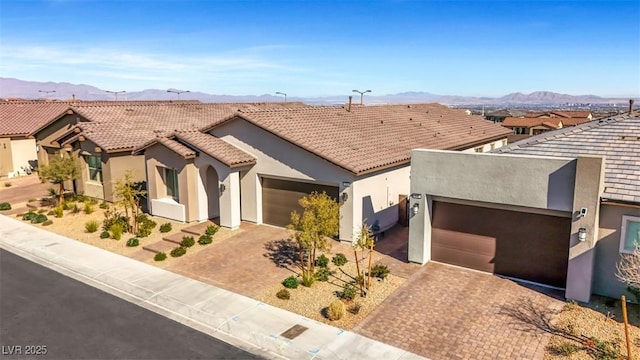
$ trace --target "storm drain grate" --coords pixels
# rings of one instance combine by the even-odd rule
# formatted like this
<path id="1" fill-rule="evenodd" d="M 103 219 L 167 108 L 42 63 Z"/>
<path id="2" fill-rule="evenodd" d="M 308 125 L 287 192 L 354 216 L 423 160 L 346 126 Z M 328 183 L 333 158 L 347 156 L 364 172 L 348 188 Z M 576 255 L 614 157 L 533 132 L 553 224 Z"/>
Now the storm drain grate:
<path id="1" fill-rule="evenodd" d="M 299 325 L 295 325 L 290 328 L 282 333 L 281 336 L 291 340 L 295 338 L 301 334 L 309 328 Z"/>

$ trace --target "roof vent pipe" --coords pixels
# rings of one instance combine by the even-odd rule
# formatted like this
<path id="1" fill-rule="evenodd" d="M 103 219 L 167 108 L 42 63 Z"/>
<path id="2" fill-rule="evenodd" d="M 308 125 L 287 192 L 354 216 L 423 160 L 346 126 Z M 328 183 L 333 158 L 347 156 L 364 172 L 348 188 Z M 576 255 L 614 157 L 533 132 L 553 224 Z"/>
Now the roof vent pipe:
<path id="1" fill-rule="evenodd" d="M 633 109 L 634 100 L 632 99 L 630 99 L 629 102 L 629 114 L 631 114 Z"/>
<path id="2" fill-rule="evenodd" d="M 352 96 L 349 96 L 348 108 L 347 111 L 350 112 L 351 110 L 352 100 Z"/>

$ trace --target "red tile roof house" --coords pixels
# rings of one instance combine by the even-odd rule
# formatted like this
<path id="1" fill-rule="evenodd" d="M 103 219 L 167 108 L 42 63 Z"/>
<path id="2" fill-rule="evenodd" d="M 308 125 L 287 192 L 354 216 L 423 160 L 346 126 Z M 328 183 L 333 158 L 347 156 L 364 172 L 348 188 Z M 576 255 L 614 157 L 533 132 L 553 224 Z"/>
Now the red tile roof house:
<path id="1" fill-rule="evenodd" d="M 36 141 L 32 133 L 47 123 L 56 120 L 64 115 L 69 106 L 61 103 L 27 102 L 0 102 L 0 177 L 12 177 L 26 174 L 26 168 L 35 167 L 37 158 Z"/>
<path id="2" fill-rule="evenodd" d="M 352 107 L 307 107 L 263 110 L 246 108 L 194 130 L 180 130 L 158 136 L 137 147 L 133 153 L 145 155 L 150 208 L 152 214 L 186 222 L 199 221 L 219 217 L 220 225 L 234 229 L 243 221 L 283 226 L 287 224 L 292 210 L 299 210 L 298 198 L 313 191 L 324 191 L 340 202 L 340 239 L 350 241 L 363 220 L 383 230 L 398 223 L 400 208 L 406 205 L 405 197 L 408 193 L 411 149 L 426 148 L 471 151 L 502 146 L 509 131 L 482 118 L 436 104 Z M 121 130 L 113 128 L 114 133 L 127 133 L 125 122 L 110 123 L 124 126 Z M 95 131 L 88 128 L 83 131 L 89 140 Z M 158 120 L 175 121 L 176 117 Z"/>
<path id="3" fill-rule="evenodd" d="M 592 293 L 616 298 L 625 293 L 626 286 L 615 278 L 616 266 L 623 254 L 633 251 L 635 242 L 640 242 L 640 110 L 544 133 L 487 154 L 466 154 L 429 150 L 414 150 L 412 156 L 410 207 L 414 216 L 410 219 L 409 260 L 418 263 L 438 261 L 564 289 L 566 298 L 588 302 Z M 510 176 L 499 176 L 506 168 Z"/>

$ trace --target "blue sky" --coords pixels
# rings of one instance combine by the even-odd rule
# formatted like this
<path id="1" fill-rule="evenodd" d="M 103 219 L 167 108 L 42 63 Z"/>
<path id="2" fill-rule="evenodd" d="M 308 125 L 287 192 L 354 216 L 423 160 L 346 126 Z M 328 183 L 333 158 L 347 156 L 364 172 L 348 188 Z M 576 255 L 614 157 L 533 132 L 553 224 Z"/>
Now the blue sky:
<path id="1" fill-rule="evenodd" d="M 291 97 L 301 97 L 348 94 L 353 89 L 371 89 L 376 96 L 408 91 L 423 91 L 444 95 L 501 96 L 508 93 L 547 90 L 575 95 L 636 96 L 640 95 L 640 1 L 363 1 L 210 1 L 148 0 L 126 1 L 52 0 L 46 1 L 2 0 L 0 4 L 0 76 L 26 80 L 83 83 L 114 91 L 172 88 L 216 94 L 243 95 L 285 92 Z"/>

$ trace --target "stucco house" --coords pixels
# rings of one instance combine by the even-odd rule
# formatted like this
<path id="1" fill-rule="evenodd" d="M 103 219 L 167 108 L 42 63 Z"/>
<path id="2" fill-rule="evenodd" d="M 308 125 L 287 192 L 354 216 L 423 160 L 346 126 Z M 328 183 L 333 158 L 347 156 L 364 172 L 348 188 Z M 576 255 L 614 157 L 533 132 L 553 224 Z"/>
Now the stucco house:
<path id="1" fill-rule="evenodd" d="M 640 110 L 627 113 L 545 133 L 486 154 L 467 154 L 429 150 L 414 150 L 412 156 L 410 209 L 409 261 L 420 263 L 437 261 L 564 289 L 566 298 L 588 302 L 592 293 L 619 298 L 626 288 L 615 276 L 616 266 L 623 253 L 634 251 L 634 241 L 640 241 Z"/>
<path id="2" fill-rule="evenodd" d="M 411 149 L 418 147 L 474 152 L 485 151 L 505 145 L 509 131 L 482 118 L 436 104 L 324 107 L 308 107 L 277 109 L 243 109 L 232 115 L 194 131 L 176 131 L 166 136 L 159 136 L 136 149 L 133 154 L 145 154 L 150 210 L 152 214 L 187 222 L 218 218 L 222 227 L 236 228 L 244 221 L 284 226 L 289 222 L 291 210 L 299 210 L 299 198 L 314 191 L 325 192 L 340 202 L 340 240 L 350 241 L 363 220 L 382 230 L 396 224 L 406 204 L 409 185 Z"/>
<path id="3" fill-rule="evenodd" d="M 35 167 L 38 159 L 36 139 L 32 134 L 46 124 L 54 121 L 65 115 L 69 104 L 60 103 L 27 101 L 16 101 L 14 102 L 0 102 L 0 177 L 12 177 L 25 174 L 28 167 Z"/>

